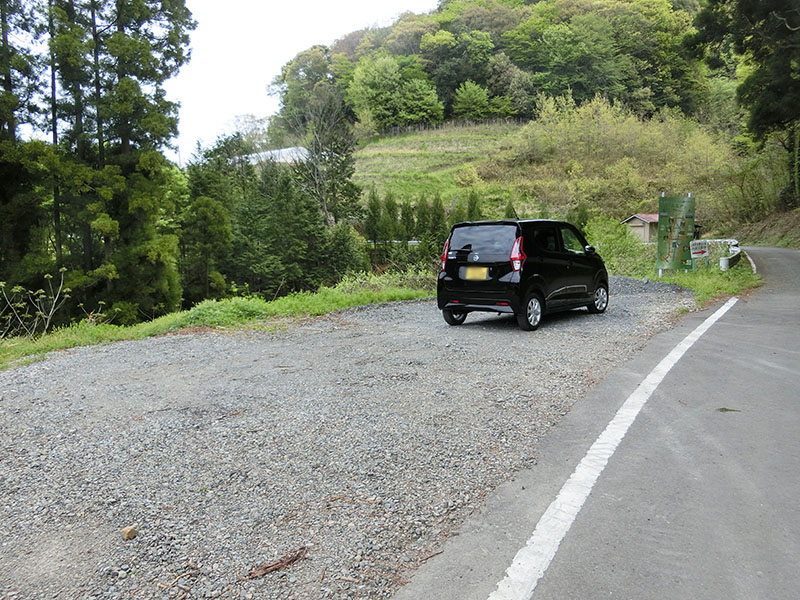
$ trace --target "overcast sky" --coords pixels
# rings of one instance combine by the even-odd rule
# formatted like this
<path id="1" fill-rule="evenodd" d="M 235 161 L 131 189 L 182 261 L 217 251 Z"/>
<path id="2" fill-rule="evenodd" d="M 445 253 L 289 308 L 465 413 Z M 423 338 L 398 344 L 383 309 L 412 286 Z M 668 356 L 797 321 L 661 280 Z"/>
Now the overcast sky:
<path id="1" fill-rule="evenodd" d="M 181 69 L 180 75 L 166 83 L 168 99 L 181 103 L 180 118 L 179 155 L 172 156 L 182 164 L 191 158 L 198 141 L 205 147 L 212 145 L 219 135 L 232 132 L 235 116 L 251 114 L 259 118 L 276 113 L 278 106 L 277 98 L 268 96 L 266 88 L 283 66 L 299 52 L 316 44 L 329 45 L 346 34 L 369 26 L 390 24 L 403 12 L 425 13 L 437 8 L 438 0 L 268 0 L 185 0 L 199 26 L 190 34 L 192 52 L 191 61 Z"/>

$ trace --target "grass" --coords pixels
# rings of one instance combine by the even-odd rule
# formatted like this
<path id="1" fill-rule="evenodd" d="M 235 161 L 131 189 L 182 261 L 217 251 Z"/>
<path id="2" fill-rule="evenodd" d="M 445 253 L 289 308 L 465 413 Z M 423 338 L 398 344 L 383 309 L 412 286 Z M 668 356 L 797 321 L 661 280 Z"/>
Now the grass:
<path id="1" fill-rule="evenodd" d="M 761 276 L 753 272 L 747 260 L 742 260 L 733 267 L 727 271 L 720 271 L 717 267 L 703 268 L 686 273 L 682 272 L 670 272 L 663 275 L 661 280 L 679 285 L 693 291 L 698 305 L 702 306 L 722 297 L 737 295 L 747 290 L 761 286 L 763 282 Z"/>
<path id="2" fill-rule="evenodd" d="M 697 261 L 696 270 L 687 272 L 679 271 L 667 271 L 659 280 L 676 284 L 693 291 L 697 302 L 701 306 L 719 298 L 738 294 L 749 289 L 760 286 L 763 282 L 761 276 L 753 272 L 748 262 L 744 257 L 728 271 L 723 272 L 719 270 L 719 258 L 728 255 L 728 244 L 710 243 L 708 268 L 701 261 Z M 624 226 L 611 219 L 591 219 L 585 228 L 589 242 L 596 246 L 610 273 L 639 279 L 646 276 L 653 280 L 657 279 L 656 260 L 656 245 L 645 246 Z"/>
<path id="3" fill-rule="evenodd" d="M 484 198 L 494 198 L 499 201 L 514 188 L 504 183 L 486 183 L 476 176 L 476 171 L 490 164 L 511 147 L 512 141 L 522 126 L 514 123 L 500 123 L 491 125 L 476 125 L 464 126 L 453 124 L 426 131 L 406 133 L 394 136 L 384 136 L 369 142 L 356 153 L 357 167 L 354 180 L 362 186 L 369 187 L 374 185 L 381 195 L 391 191 L 401 199 L 417 199 L 422 192 L 429 198 L 436 194 L 440 195 L 446 204 L 465 195 L 469 188 L 476 188 Z"/>
<path id="4" fill-rule="evenodd" d="M 193 327 L 209 327 L 223 329 L 274 327 L 282 319 L 294 319 L 315 316 L 351 307 L 428 297 L 434 293 L 435 279 L 428 268 L 419 267 L 400 272 L 390 272 L 379 275 L 363 274 L 348 276 L 334 288 L 322 288 L 316 292 L 301 292 L 269 301 L 256 297 L 237 297 L 220 300 L 207 300 L 186 311 L 169 314 L 151 321 L 127 327 L 110 324 L 97 324 L 83 321 L 59 328 L 35 339 L 15 338 L 0 340 L 0 369 L 36 361 L 53 351 L 125 340 L 135 340 L 176 332 Z M 702 305 L 721 297 L 738 294 L 762 284 L 761 276 L 753 273 L 746 260 L 741 262 L 725 273 L 715 268 L 702 268 L 689 273 L 675 272 L 665 274 L 660 280 L 680 285 L 694 292 L 698 305 Z"/>
<path id="5" fill-rule="evenodd" d="M 83 321 L 59 328 L 47 334 L 34 339 L 18 337 L 0 340 L 0 369 L 37 360 L 53 351 L 125 340 L 136 340 L 176 332 L 191 327 L 208 327 L 226 329 L 269 326 L 281 319 L 296 319 L 319 315 L 351 307 L 428 297 L 432 292 L 435 279 L 423 269 L 412 269 L 406 272 L 377 275 L 363 274 L 349 277 L 333 288 L 322 287 L 318 292 L 301 292 L 269 301 L 254 296 L 204 301 L 189 310 L 169 314 L 148 322 L 126 327 L 109 324 L 95 324 Z"/>

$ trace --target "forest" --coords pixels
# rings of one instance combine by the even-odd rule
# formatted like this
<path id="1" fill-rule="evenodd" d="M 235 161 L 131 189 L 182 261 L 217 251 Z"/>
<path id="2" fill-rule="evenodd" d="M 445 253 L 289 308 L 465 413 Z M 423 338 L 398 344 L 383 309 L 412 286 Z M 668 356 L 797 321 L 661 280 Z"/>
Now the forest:
<path id="1" fill-rule="evenodd" d="M 268 90 L 280 98 L 280 111 L 264 126 L 256 122 L 199 150 L 184 169 L 164 155 L 178 131 L 177 101 L 167 97 L 163 86 L 189 59 L 190 35 L 196 25 L 183 0 L 5 0 L 0 7 L 0 236 L 0 335 L 19 333 L 20 322 L 44 326 L 89 318 L 127 324 L 149 319 L 207 299 L 255 293 L 267 299 L 334 283 L 350 272 L 432 260 L 454 220 L 519 216 L 566 216 L 582 225 L 595 216 L 624 217 L 624 212 L 644 208 L 658 190 L 691 188 L 709 197 L 708 225 L 722 229 L 734 222 L 748 223 L 800 207 L 800 9 L 782 0 L 442 0 L 430 14 L 403 13 L 391 26 L 358 30 L 330 43 L 302 50 L 281 69 Z M 359 157 L 386 137 L 448 123 L 512 123 L 516 135 L 492 159 L 466 164 L 446 175 L 454 192 L 426 185 L 430 164 L 393 185 L 371 182 Z M 289 146 L 305 146 L 308 158 L 287 166 L 259 159 L 261 151 Z"/>

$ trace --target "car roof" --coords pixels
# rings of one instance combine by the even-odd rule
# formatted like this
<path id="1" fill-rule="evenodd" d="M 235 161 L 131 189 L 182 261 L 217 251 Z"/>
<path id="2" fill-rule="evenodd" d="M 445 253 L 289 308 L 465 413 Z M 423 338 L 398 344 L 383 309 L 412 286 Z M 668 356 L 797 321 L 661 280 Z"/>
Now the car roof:
<path id="1" fill-rule="evenodd" d="M 465 221 L 454 224 L 452 227 L 489 225 L 514 225 L 528 223 L 539 223 L 562 224 L 567 223 L 563 221 L 548 219 L 501 219 L 497 220 Z"/>

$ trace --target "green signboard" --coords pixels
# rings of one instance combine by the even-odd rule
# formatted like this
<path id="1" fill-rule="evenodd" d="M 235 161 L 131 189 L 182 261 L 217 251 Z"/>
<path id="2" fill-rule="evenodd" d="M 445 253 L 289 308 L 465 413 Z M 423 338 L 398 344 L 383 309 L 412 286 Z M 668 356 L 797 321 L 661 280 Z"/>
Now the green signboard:
<path id="1" fill-rule="evenodd" d="M 690 244 L 694 237 L 695 198 L 691 196 L 685 197 L 660 197 L 659 202 L 657 269 L 687 269 L 692 267 Z"/>

